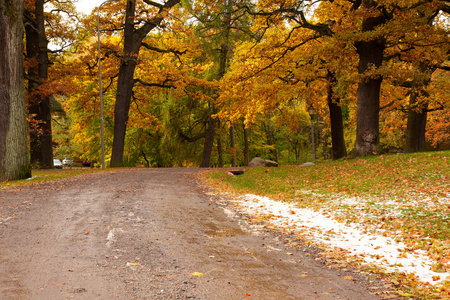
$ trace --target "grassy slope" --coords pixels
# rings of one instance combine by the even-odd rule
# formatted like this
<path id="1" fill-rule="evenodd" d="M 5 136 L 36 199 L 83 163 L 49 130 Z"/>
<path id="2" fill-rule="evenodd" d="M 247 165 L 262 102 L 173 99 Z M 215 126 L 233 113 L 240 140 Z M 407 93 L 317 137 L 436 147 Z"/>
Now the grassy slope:
<path id="1" fill-rule="evenodd" d="M 318 163 L 313 167 L 283 166 L 276 168 L 259 168 L 249 169 L 242 176 L 229 176 L 226 171 L 211 171 L 205 174 L 205 180 L 222 192 L 226 191 L 239 194 L 249 193 L 267 196 L 276 200 L 292 202 L 298 206 L 317 209 L 343 222 L 356 223 L 373 233 L 377 228 L 382 228 L 400 238 L 411 250 L 423 249 L 435 260 L 434 271 L 450 271 L 450 151 L 412 154 L 398 154 Z M 448 286 L 437 289 L 429 287 L 418 287 L 416 282 L 405 282 L 415 294 L 427 299 L 433 296 L 446 299 L 450 298 L 450 290 Z"/>

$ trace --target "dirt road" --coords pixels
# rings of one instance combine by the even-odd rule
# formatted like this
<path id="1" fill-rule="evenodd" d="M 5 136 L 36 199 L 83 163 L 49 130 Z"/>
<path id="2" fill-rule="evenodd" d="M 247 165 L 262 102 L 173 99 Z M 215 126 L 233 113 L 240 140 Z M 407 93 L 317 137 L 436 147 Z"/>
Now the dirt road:
<path id="1" fill-rule="evenodd" d="M 231 213 L 226 201 L 207 195 L 196 183 L 193 169 L 134 169 L 108 173 L 91 174 L 64 180 L 16 189 L 0 191 L 0 299 L 250 299 L 380 299 L 370 293 L 363 281 L 347 280 L 341 270 L 330 270 L 314 258 L 307 246 L 289 247 L 285 244 L 285 236 L 247 223 L 244 216 Z"/>

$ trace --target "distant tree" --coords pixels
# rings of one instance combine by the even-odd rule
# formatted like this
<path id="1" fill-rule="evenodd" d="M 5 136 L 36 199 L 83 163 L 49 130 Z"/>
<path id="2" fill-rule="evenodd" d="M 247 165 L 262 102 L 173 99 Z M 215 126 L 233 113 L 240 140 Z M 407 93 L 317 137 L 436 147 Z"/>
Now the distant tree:
<path id="1" fill-rule="evenodd" d="M 27 129 L 25 105 L 25 92 L 23 73 L 23 42 L 22 40 L 24 31 L 22 18 L 23 12 L 23 0 L 12 0 L 8 1 L 0 1 L 0 109 L 0 181 L 20 179 L 31 177 L 31 171 L 27 143 Z"/>

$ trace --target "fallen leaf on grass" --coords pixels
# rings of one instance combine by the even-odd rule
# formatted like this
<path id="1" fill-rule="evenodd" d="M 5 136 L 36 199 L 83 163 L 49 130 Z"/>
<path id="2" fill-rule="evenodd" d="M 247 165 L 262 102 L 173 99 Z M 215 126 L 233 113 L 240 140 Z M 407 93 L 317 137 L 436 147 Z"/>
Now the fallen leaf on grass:
<path id="1" fill-rule="evenodd" d="M 401 296 L 410 298 L 408 297 L 414 297 L 414 295 L 409 293 L 404 292 L 400 290 L 396 292 Z"/>

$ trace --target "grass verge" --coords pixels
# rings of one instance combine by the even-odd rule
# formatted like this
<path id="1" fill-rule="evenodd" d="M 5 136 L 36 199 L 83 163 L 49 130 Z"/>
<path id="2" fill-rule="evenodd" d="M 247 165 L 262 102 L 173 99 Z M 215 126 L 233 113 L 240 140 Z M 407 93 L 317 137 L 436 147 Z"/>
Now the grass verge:
<path id="1" fill-rule="evenodd" d="M 37 170 L 32 170 L 32 177 L 28 179 L 10 181 L 6 181 L 0 182 L 0 190 L 10 188 L 31 185 L 38 183 L 57 180 L 65 178 L 84 174 L 100 172 L 102 171 L 101 169 L 81 168 L 75 168 L 71 169 L 59 169 Z"/>

